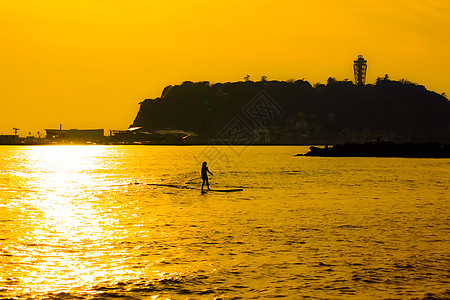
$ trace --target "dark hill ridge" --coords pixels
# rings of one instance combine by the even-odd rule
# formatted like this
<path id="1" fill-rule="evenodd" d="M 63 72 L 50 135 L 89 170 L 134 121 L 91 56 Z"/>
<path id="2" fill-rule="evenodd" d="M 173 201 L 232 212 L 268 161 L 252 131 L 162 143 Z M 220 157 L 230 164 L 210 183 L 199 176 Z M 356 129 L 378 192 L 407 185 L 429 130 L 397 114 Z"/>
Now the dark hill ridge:
<path id="1" fill-rule="evenodd" d="M 387 77 L 378 79 L 375 85 L 357 86 L 349 81 L 339 81 L 329 77 L 327 84 L 317 84 L 313 87 L 309 82 L 302 80 L 285 82 L 281 81 L 265 81 L 255 82 L 251 81 L 228 83 L 191 82 L 187 81 L 180 85 L 169 86 L 164 89 L 161 96 L 155 99 L 147 99 L 140 103 L 140 109 L 132 126 L 141 127 L 148 132 L 164 129 L 176 129 L 197 133 L 203 141 L 219 138 L 221 133 L 233 119 L 239 116 L 250 130 L 262 128 L 244 113 L 245 108 L 252 104 L 256 95 L 262 91 L 268 96 L 274 105 L 280 108 L 281 115 L 263 124 L 270 133 L 270 143 L 307 143 L 315 141 L 328 143 L 343 142 L 363 142 L 377 139 L 403 141 L 433 141 L 448 142 L 450 129 L 450 103 L 447 98 L 418 85 L 405 81 L 391 81 Z"/>

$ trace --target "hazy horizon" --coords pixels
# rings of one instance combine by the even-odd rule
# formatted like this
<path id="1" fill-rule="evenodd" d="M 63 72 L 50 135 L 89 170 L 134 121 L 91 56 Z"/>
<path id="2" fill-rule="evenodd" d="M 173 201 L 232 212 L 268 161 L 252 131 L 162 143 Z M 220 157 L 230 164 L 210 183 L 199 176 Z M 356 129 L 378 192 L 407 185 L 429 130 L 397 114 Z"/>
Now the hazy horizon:
<path id="1" fill-rule="evenodd" d="M 165 86 L 190 81 L 228 82 L 241 81 L 247 74 L 254 82 L 265 76 L 270 80 L 304 79 L 312 83 L 325 83 L 328 77 L 353 80 L 353 60 L 361 53 L 368 62 L 367 83 L 374 83 L 377 77 L 387 74 L 394 80 L 407 79 L 438 93 L 449 93 L 450 37 L 449 3 L 442 0 L 417 1 L 380 1 L 361 4 L 354 0 L 337 2 L 326 0 L 310 3 L 283 1 L 274 4 L 270 1 L 258 1 L 215 3 L 204 1 L 167 1 L 163 3 L 141 0 L 130 1 L 125 4 L 118 1 L 29 1 L 1 2 L 0 7 L 0 23 L 5 30 L 0 34 L 4 44 L 0 51 L 3 60 L 0 82 L 0 134 L 14 134 L 13 127 L 18 127 L 22 136 L 49 128 L 88 128 L 125 129 L 132 123 L 139 109 L 139 103 L 145 99 L 158 97 Z"/>

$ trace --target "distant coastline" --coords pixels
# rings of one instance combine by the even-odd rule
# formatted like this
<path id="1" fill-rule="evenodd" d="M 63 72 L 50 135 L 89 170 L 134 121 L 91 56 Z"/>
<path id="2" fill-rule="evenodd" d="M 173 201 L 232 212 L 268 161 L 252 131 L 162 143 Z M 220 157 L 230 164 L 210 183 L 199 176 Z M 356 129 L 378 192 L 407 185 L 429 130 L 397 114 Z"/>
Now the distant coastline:
<path id="1" fill-rule="evenodd" d="M 257 145 L 334 145 L 350 143 L 357 144 L 373 143 L 377 141 L 401 144 L 410 143 L 436 143 L 450 144 L 450 102 L 445 94 L 440 94 L 427 90 L 424 86 L 412 83 L 406 80 L 394 81 L 387 76 L 378 78 L 375 84 L 362 84 L 356 85 L 347 80 L 339 81 L 330 77 L 326 84 L 311 84 L 306 80 L 288 81 L 268 81 L 264 79 L 256 82 L 248 80 L 237 82 L 217 83 L 184 81 L 181 85 L 167 86 L 159 98 L 142 100 L 138 113 L 128 129 L 120 130 L 110 130 L 108 135 L 101 129 L 63 129 L 61 123 L 58 129 L 44 129 L 47 134 L 20 138 L 15 127 L 15 135 L 0 135 L 0 145 L 100 144 L 115 145 Z"/>

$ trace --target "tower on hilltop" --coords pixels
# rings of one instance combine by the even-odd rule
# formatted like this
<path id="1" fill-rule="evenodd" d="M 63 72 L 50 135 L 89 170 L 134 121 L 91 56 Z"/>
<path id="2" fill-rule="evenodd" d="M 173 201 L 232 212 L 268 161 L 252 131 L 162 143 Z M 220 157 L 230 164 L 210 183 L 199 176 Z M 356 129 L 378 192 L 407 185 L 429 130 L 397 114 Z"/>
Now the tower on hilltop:
<path id="1" fill-rule="evenodd" d="M 364 85 L 365 83 L 367 67 L 367 60 L 364 59 L 362 55 L 358 55 L 358 59 L 354 61 L 354 65 L 353 66 L 354 70 L 355 82 L 356 85 Z"/>

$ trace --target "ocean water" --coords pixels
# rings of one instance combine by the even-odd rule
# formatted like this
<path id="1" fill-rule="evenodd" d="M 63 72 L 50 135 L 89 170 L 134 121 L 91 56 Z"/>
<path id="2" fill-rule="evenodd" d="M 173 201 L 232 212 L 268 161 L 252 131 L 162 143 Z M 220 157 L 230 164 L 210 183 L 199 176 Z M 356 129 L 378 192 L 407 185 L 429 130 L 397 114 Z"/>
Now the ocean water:
<path id="1" fill-rule="evenodd" d="M 363 299 L 450 299 L 450 159 L 345 158 L 294 157 L 298 153 L 306 153 L 309 147 L 287 146 L 214 147 L 210 146 L 1 146 L 0 151 L 0 299 Z M 201 193 L 200 167 L 204 159 L 215 176 L 210 176 L 211 187 L 215 189 L 244 188 L 241 192 L 223 193 L 215 192 Z"/>

